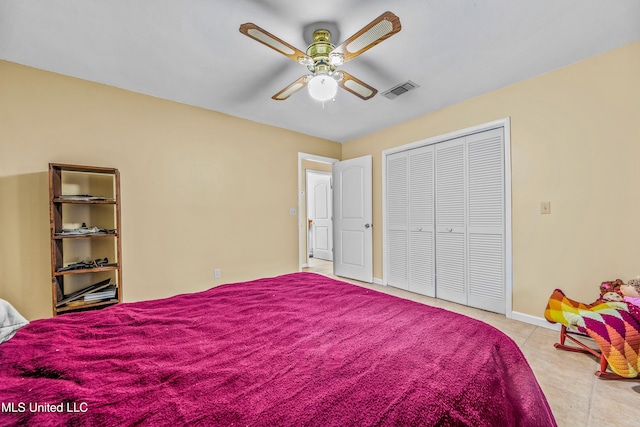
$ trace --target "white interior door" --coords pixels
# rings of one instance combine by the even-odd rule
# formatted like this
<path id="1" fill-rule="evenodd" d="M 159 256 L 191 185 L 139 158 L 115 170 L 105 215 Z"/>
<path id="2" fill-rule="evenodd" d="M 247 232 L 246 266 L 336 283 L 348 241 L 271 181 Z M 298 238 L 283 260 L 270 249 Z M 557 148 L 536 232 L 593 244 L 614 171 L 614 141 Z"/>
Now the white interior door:
<path id="1" fill-rule="evenodd" d="M 505 236 L 505 188 L 504 133 L 504 129 L 500 128 L 467 136 L 468 175 L 468 218 L 467 222 L 468 258 L 468 305 L 502 314 L 506 313 L 505 304 L 506 295 Z"/>
<path id="2" fill-rule="evenodd" d="M 372 157 L 371 155 L 335 163 L 333 167 L 334 237 L 334 275 L 370 283 L 373 281 L 372 262 Z"/>
<path id="3" fill-rule="evenodd" d="M 434 298 L 436 289 L 434 244 L 435 238 L 434 228 L 435 224 L 434 213 L 434 146 L 430 145 L 412 150 L 408 153 L 409 165 L 409 206 L 408 234 L 409 238 L 408 245 L 409 251 L 408 290 Z"/>
<path id="4" fill-rule="evenodd" d="M 386 177 L 386 235 L 387 245 L 386 249 L 387 255 L 387 285 L 408 290 L 408 223 L 408 170 L 408 155 L 405 151 L 388 155 L 386 159 L 387 168 Z"/>
<path id="5" fill-rule="evenodd" d="M 307 193 L 308 197 L 307 204 L 308 219 L 311 220 L 309 229 L 310 237 L 309 241 L 312 255 L 315 258 L 331 261 L 333 260 L 333 238 L 332 215 L 332 204 L 331 173 L 325 172 L 308 171 L 307 176 Z"/>
<path id="6" fill-rule="evenodd" d="M 467 301 L 466 270 L 466 225 L 465 221 L 466 211 L 466 180 L 465 137 L 460 138 L 436 144 L 435 148 L 436 214 L 436 260 L 437 282 L 436 297 L 466 305 Z"/>
<path id="7" fill-rule="evenodd" d="M 436 145 L 436 247 L 437 297 L 459 303 L 499 313 L 505 313 L 505 235 L 504 144 L 503 129 L 499 128 L 470 135 Z"/>
<path id="8" fill-rule="evenodd" d="M 387 281 L 388 285 L 433 297 L 435 296 L 434 214 L 434 147 L 430 145 L 392 154 L 387 156 L 386 191 Z"/>

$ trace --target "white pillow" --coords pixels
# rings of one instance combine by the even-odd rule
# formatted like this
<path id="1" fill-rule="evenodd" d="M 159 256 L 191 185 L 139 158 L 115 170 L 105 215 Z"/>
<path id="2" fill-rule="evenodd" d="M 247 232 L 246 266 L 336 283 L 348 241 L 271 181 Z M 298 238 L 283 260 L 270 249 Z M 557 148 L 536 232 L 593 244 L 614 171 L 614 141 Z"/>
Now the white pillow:
<path id="1" fill-rule="evenodd" d="M 19 329 L 29 323 L 22 315 L 20 315 L 10 303 L 4 300 L 0 299 L 0 344 L 10 339 L 17 331 Z"/>

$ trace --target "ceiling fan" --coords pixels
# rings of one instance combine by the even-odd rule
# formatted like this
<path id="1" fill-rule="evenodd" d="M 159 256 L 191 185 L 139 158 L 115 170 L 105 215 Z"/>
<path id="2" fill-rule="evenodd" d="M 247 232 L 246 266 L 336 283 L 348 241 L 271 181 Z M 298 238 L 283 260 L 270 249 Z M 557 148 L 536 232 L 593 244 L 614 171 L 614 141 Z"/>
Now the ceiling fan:
<path id="1" fill-rule="evenodd" d="M 333 99 L 339 86 L 364 100 L 370 99 L 377 93 L 376 89 L 344 71 L 339 71 L 338 67 L 395 34 L 401 30 L 401 26 L 399 18 L 391 12 L 387 11 L 375 19 L 336 48 L 332 43 L 330 30 L 318 29 L 313 34 L 313 42 L 307 47 L 306 54 L 263 29 L 252 23 L 242 24 L 239 29 L 241 33 L 277 51 L 295 61 L 307 67 L 311 74 L 304 75 L 273 96 L 273 100 L 284 100 L 288 98 L 294 93 L 307 86 L 312 97 L 321 101 L 327 101 Z"/>

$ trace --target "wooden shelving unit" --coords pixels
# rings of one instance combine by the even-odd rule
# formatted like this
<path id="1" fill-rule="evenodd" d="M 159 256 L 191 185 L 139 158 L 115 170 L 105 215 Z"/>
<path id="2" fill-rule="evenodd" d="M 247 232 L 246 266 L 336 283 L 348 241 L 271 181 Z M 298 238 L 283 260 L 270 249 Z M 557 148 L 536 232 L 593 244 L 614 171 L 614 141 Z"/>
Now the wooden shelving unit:
<path id="1" fill-rule="evenodd" d="M 120 177 L 117 169 L 101 167 L 51 163 L 49 170 L 50 217 L 52 297 L 52 308 L 54 316 L 62 313 L 98 309 L 122 302 L 121 236 L 120 231 Z M 79 291 L 106 279 L 117 288 L 115 297 L 89 301 L 84 301 L 84 296 L 66 303 L 60 301 Z M 83 262 L 87 263 L 107 258 L 108 262 L 71 269 L 69 267 Z"/>

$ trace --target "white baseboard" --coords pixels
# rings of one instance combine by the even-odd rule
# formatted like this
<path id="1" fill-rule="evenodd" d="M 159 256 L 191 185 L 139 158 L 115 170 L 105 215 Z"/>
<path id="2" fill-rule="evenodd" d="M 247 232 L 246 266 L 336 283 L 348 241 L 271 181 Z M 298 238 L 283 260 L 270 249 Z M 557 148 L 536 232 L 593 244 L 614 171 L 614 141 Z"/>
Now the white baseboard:
<path id="1" fill-rule="evenodd" d="M 556 323 L 549 323 L 546 319 L 539 317 L 517 312 L 513 311 L 511 314 L 512 319 L 537 326 L 557 331 L 560 331 L 561 325 Z"/>

